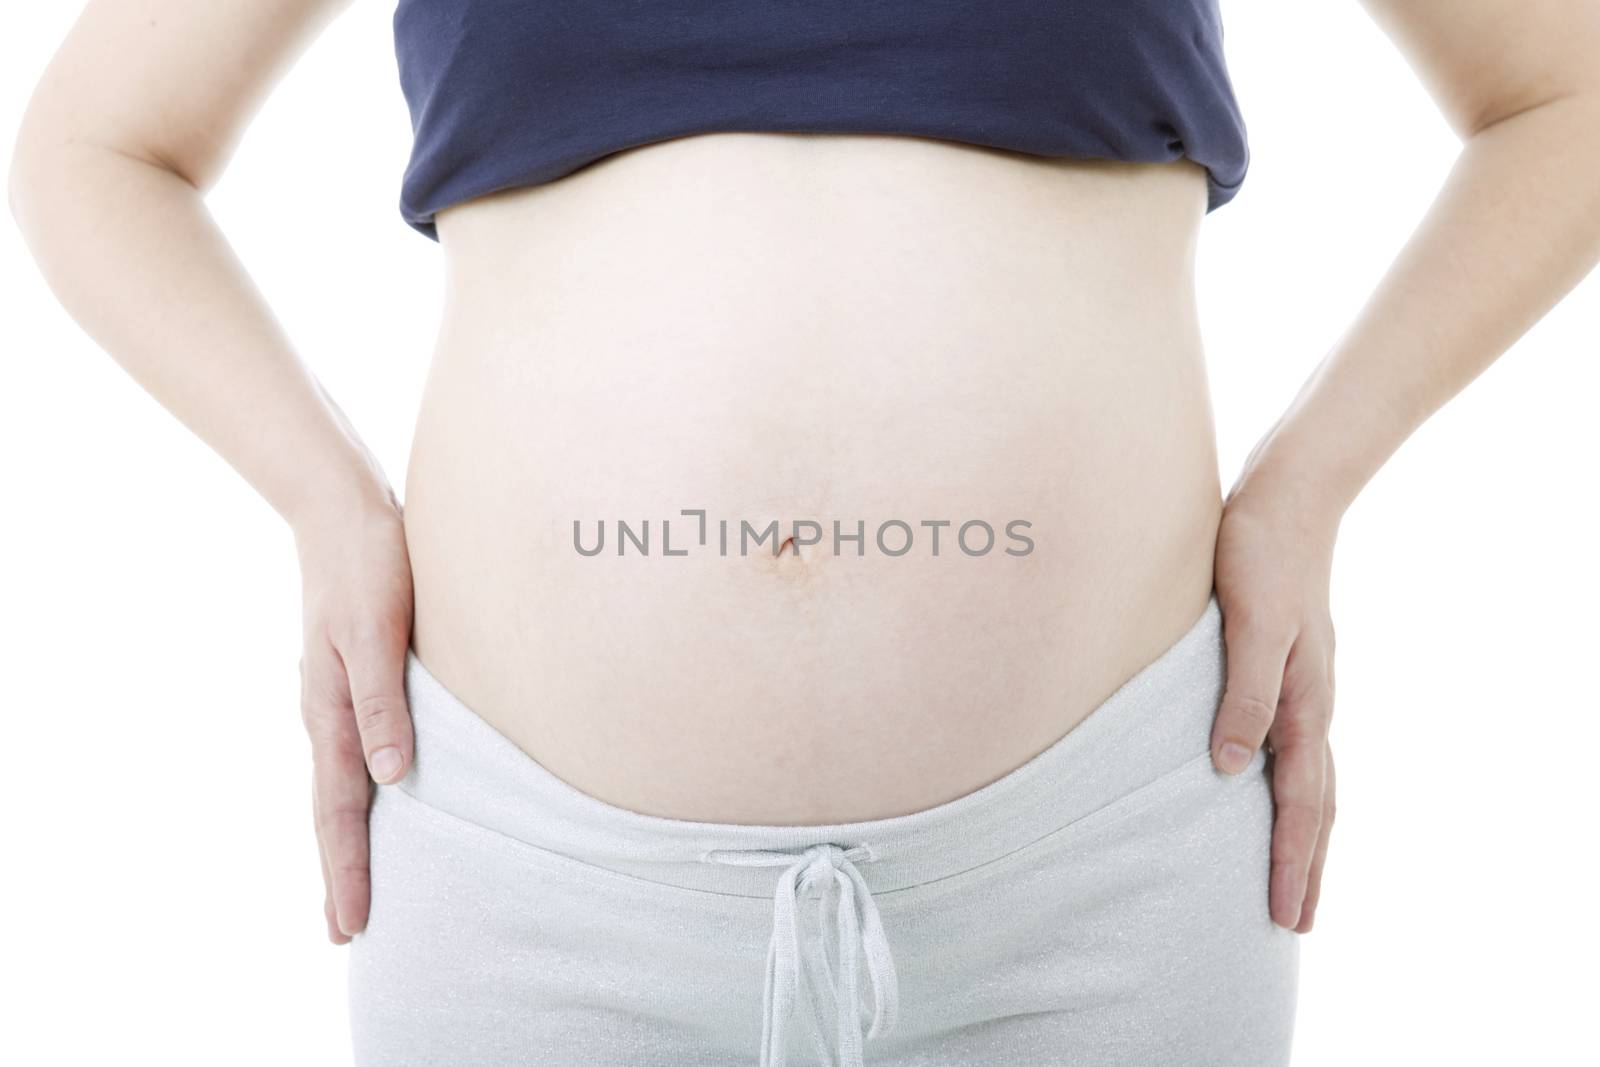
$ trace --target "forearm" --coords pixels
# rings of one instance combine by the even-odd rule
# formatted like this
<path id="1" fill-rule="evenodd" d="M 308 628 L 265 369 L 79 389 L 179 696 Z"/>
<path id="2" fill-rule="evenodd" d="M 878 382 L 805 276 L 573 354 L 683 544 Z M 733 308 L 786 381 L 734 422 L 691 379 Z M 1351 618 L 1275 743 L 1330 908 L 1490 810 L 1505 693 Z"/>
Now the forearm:
<path id="1" fill-rule="evenodd" d="M 14 215 L 46 279 L 66 310 L 137 382 L 235 468 L 297 532 L 334 514 L 357 514 L 393 502 L 385 477 L 361 441 L 300 359 L 206 209 L 200 190 L 172 170 L 118 151 L 65 138 L 50 144 L 37 137 L 20 141 L 9 186 Z"/>
<path id="2" fill-rule="evenodd" d="M 1297 507 L 1335 523 L 1362 488 L 1412 432 L 1500 356 L 1600 261 L 1600 141 L 1600 93 L 1567 96 L 1489 125 L 1468 138 L 1437 199 L 1354 322 L 1323 359 L 1290 406 L 1250 456 L 1235 492 L 1265 481 L 1295 497 Z"/>

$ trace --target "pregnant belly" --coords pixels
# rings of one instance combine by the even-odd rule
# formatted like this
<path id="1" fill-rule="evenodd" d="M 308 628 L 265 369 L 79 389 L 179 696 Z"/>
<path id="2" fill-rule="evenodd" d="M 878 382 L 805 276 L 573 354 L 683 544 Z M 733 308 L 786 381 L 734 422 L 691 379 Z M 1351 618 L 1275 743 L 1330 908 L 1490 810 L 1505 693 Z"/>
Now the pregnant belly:
<path id="1" fill-rule="evenodd" d="M 875 818 L 926 808 L 983 786 L 1047 747 L 1190 625 L 1207 599 L 1220 499 L 1206 382 L 1192 303 L 1192 246 L 1205 195 L 1197 167 L 1052 162 L 907 138 L 715 135 L 625 153 L 552 186 L 487 197 L 441 216 L 450 292 L 406 481 L 406 522 L 416 586 L 415 652 L 450 690 L 561 779 L 611 804 L 666 817 L 752 823 L 817 823 Z"/>

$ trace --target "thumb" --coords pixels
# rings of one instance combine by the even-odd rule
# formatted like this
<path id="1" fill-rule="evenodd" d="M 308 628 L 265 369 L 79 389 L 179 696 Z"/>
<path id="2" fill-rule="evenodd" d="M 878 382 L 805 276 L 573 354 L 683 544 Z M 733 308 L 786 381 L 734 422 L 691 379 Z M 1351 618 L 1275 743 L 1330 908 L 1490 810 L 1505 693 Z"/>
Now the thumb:
<path id="1" fill-rule="evenodd" d="M 382 626 L 366 629 L 339 651 L 347 673 L 352 707 L 369 773 L 379 783 L 392 783 L 405 775 L 413 759 L 413 733 L 404 686 L 404 668 L 409 637 L 404 626 Z"/>
<path id="2" fill-rule="evenodd" d="M 1271 626 L 1245 618 L 1230 620 L 1225 615 L 1226 677 L 1224 693 L 1212 733 L 1211 752 L 1216 767 L 1225 773 L 1238 774 L 1246 768 L 1264 741 L 1276 715 L 1285 667 L 1293 636 L 1288 627 Z"/>

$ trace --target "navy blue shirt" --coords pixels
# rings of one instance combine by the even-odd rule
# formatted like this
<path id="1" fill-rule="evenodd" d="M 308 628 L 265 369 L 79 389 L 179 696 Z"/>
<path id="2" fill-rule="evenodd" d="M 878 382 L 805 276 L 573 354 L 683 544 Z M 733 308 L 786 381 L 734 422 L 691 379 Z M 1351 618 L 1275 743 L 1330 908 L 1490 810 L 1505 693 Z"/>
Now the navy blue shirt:
<path id="1" fill-rule="evenodd" d="M 434 215 L 440 209 L 496 190 L 550 182 L 617 150 L 713 130 L 907 134 L 1050 156 L 1165 162 L 1188 156 L 1208 171 L 1208 212 L 1231 200 L 1244 179 L 1249 159 L 1246 132 L 1224 62 L 1218 0 L 399 0 L 393 27 L 401 83 L 413 120 L 414 146 L 402 185 L 401 212 L 408 223 L 435 240 Z"/>

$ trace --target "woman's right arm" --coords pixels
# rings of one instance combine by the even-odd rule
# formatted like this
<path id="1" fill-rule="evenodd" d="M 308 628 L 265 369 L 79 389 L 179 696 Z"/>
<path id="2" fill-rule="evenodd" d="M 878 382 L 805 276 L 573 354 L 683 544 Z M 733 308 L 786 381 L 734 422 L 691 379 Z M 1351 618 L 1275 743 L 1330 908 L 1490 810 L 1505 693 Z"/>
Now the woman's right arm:
<path id="1" fill-rule="evenodd" d="M 403 666 L 411 622 L 411 582 L 398 503 L 381 469 L 294 349 L 203 204 L 247 124 L 280 75 L 349 0 L 276 0 L 270 3 L 217 3 L 212 0 L 91 0 L 48 67 L 26 109 L 7 186 L 13 214 L 46 280 L 69 313 L 137 382 L 235 468 L 288 523 L 299 551 L 305 591 L 305 651 L 301 663 L 303 712 L 312 743 L 314 809 L 327 893 L 325 908 L 330 939 L 340 943 L 365 926 L 368 901 L 366 815 L 371 781 L 399 779 L 411 760 L 411 727 L 404 700 Z"/>

